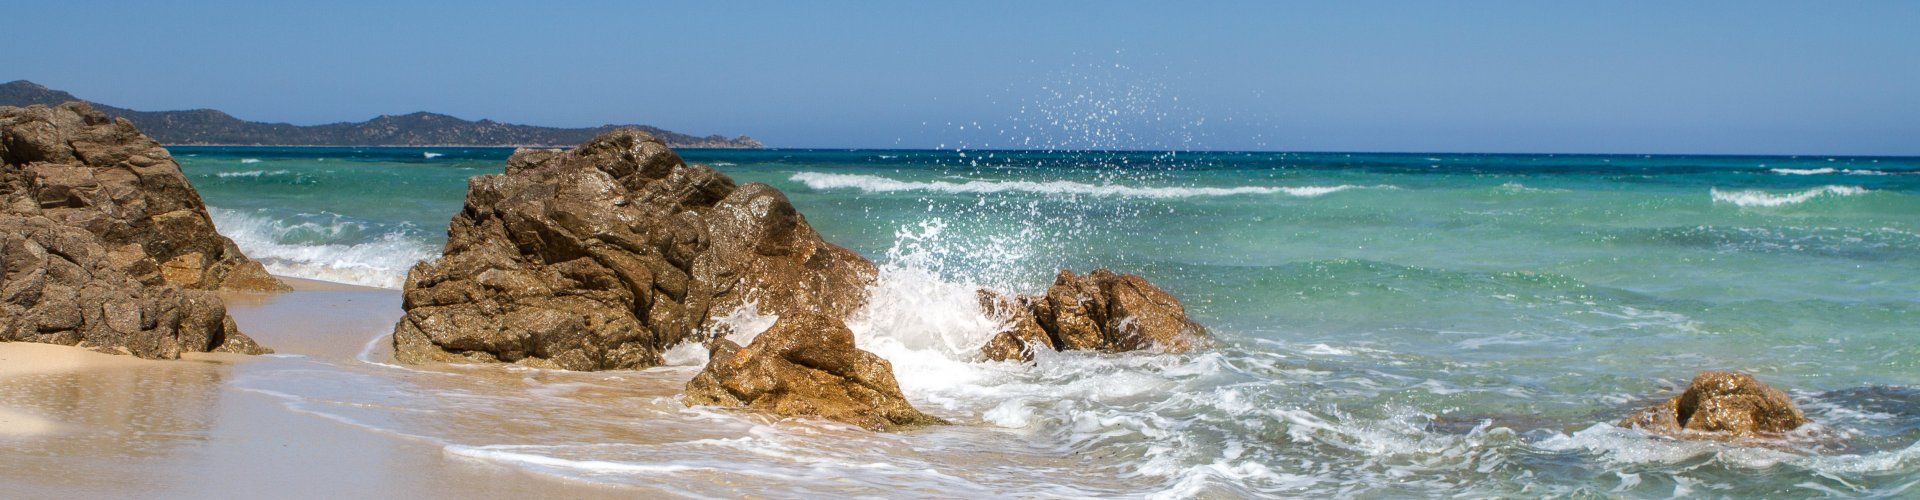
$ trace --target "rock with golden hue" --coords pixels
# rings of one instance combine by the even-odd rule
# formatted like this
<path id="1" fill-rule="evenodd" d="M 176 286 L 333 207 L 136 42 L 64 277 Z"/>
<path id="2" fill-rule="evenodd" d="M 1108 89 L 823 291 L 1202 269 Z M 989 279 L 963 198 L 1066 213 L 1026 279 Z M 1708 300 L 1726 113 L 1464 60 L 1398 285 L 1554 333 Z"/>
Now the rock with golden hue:
<path id="1" fill-rule="evenodd" d="M 3 162 L 7 213 L 44 217 L 60 225 L 82 228 L 99 236 L 106 247 L 126 257 L 124 271 L 144 285 L 166 284 L 194 290 L 249 290 L 268 291 L 289 289 L 238 250 L 233 242 L 216 231 L 203 202 L 167 151 L 124 119 L 111 119 L 81 102 L 52 107 L 0 108 L 0 158 Z"/>
<path id="2" fill-rule="evenodd" d="M 982 291 L 983 307 L 996 317 L 1010 318 L 1002 331 L 983 348 L 983 355 L 992 360 L 1032 359 L 1032 349 L 1044 347 L 1062 350 L 1094 350 L 1112 352 L 1158 349 L 1168 352 L 1187 352 L 1208 343 L 1208 335 L 1205 328 L 1188 318 L 1182 305 L 1170 294 L 1136 275 L 1114 273 L 1105 269 L 1097 269 L 1084 276 L 1063 269 L 1045 294 L 1017 299 Z M 1002 312 L 1015 303 L 1024 305 L 1026 311 Z"/>
<path id="3" fill-rule="evenodd" d="M 688 164 L 659 141 L 642 131 L 627 129 L 605 134 L 571 151 L 521 150 L 508 159 L 504 173 L 470 179 L 465 209 L 453 218 L 442 258 L 414 266 L 404 284 L 404 317 L 395 328 L 396 357 L 403 362 L 504 362 L 577 370 L 627 369 L 657 366 L 665 349 L 698 337 L 717 318 L 751 302 L 765 315 L 820 314 L 844 319 L 864 303 L 866 287 L 877 272 L 872 264 L 851 251 L 823 241 L 780 191 L 763 184 L 736 185 L 730 178 L 708 167 Z"/>
<path id="4" fill-rule="evenodd" d="M 1619 423 L 1623 427 L 1637 427 L 1648 431 L 1680 437 L 1710 436 L 1759 437 L 1778 435 L 1796 429 L 1809 421 L 1784 392 L 1764 384 L 1746 374 L 1727 372 L 1700 372 L 1685 391 L 1661 404 L 1642 410 Z"/>
<path id="5" fill-rule="evenodd" d="M 1013 297 L 986 290 L 979 290 L 978 294 L 981 307 L 990 317 L 1004 318 L 1000 331 L 982 349 L 982 353 L 988 360 L 1001 361 L 1017 360 L 1031 361 L 1037 349 L 1058 350 L 1052 335 L 1039 325 L 1027 303 L 1028 299 Z"/>
<path id="6" fill-rule="evenodd" d="M 905 399 L 886 360 L 855 347 L 854 336 L 838 319 L 819 315 L 783 316 L 768 330 L 743 347 L 725 338 L 713 341 L 708 366 L 686 385 L 685 404 L 737 407 L 788 417 L 816 417 L 834 420 L 873 430 L 889 430 L 947 423 L 914 409 Z"/>
<path id="7" fill-rule="evenodd" d="M 200 199 L 166 151 L 123 120 L 110 120 L 81 103 L 70 103 L 56 107 L 0 108 L 0 340 L 72 345 L 154 359 L 174 359 L 184 352 L 222 351 L 255 354 L 270 352 L 240 333 L 213 289 L 277 289 L 283 286 L 215 231 Z"/>

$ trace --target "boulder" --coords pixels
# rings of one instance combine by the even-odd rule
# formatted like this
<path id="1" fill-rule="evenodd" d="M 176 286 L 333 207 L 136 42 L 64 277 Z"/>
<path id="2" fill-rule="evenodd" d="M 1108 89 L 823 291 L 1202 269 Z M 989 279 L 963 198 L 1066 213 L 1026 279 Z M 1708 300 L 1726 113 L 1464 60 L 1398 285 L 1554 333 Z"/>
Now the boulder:
<path id="1" fill-rule="evenodd" d="M 260 264 L 245 257 L 231 241 L 216 231 L 204 204 L 168 151 L 123 119 L 111 119 L 83 103 L 75 102 L 54 107 L 0 108 L 0 159 L 8 213 L 42 217 L 60 225 L 80 228 L 99 236 L 104 246 L 128 257 L 122 271 L 146 286 L 164 284 L 194 290 L 285 290 L 289 287 L 270 276 Z"/>
<path id="2" fill-rule="evenodd" d="M 1044 294 L 1016 299 L 982 291 L 982 304 L 991 316 L 1009 318 L 1002 330 L 983 347 L 982 354 L 990 360 L 1031 360 L 1033 350 L 1042 347 L 1060 350 L 1092 350 L 1108 352 L 1124 352 L 1155 348 L 1167 352 L 1187 352 L 1208 343 L 1208 335 L 1204 327 L 1188 318 L 1182 305 L 1173 296 L 1137 275 L 1114 273 L 1106 269 L 1097 269 L 1084 276 L 1063 269 Z"/>
<path id="3" fill-rule="evenodd" d="M 978 290 L 980 306 L 989 317 L 1003 318 L 1000 331 L 980 350 L 987 359 L 996 361 L 1019 360 L 1032 361 L 1035 351 L 1040 349 L 1053 350 L 1059 349 L 1051 334 L 1040 325 L 1034 316 L 1026 298 L 1013 297 L 987 290 Z"/>
<path id="4" fill-rule="evenodd" d="M 745 348 L 728 339 L 715 339 L 710 345 L 710 359 L 707 367 L 687 384 L 684 400 L 687 405 L 707 405 L 744 408 L 782 416 L 827 418 L 873 430 L 889 430 L 947 423 L 914 409 L 905 399 L 886 360 L 855 347 L 854 336 L 839 319 L 817 314 L 783 316 L 768 330 L 758 335 Z"/>
<path id="5" fill-rule="evenodd" d="M 1621 427 L 1635 427 L 1652 432 L 1679 437 L 1761 437 L 1778 435 L 1796 429 L 1809 421 L 1784 392 L 1762 383 L 1745 373 L 1700 372 L 1682 393 L 1658 405 L 1642 410 L 1620 422 Z"/>
<path id="6" fill-rule="evenodd" d="M 177 359 L 181 353 L 217 351 L 256 354 L 270 352 L 240 333 L 214 290 L 221 288 L 262 289 L 281 285 L 215 232 L 200 200 L 165 150 L 123 121 L 111 121 L 82 104 L 71 103 L 57 107 L 0 108 L 0 246 L 0 340 L 72 345 L 154 359 Z"/>
<path id="7" fill-rule="evenodd" d="M 740 185 L 709 167 L 687 164 L 657 139 L 639 130 L 624 129 L 604 134 L 573 150 L 517 150 L 503 172 L 470 179 L 465 208 L 452 219 L 442 257 L 410 269 L 404 288 L 405 316 L 394 329 L 395 356 L 402 362 L 502 362 L 576 370 L 632 369 L 660 365 L 662 351 L 682 342 L 700 341 L 714 319 L 750 303 L 761 313 L 781 316 L 814 314 L 843 319 L 860 307 L 876 271 L 872 264 L 851 251 L 825 242 L 780 191 L 763 184 Z"/>

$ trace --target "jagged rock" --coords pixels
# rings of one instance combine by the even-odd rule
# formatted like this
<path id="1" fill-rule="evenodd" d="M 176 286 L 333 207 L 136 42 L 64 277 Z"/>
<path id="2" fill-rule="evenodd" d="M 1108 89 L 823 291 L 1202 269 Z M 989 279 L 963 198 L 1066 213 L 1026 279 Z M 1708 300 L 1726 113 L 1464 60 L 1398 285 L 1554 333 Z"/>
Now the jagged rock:
<path id="1" fill-rule="evenodd" d="M 1045 347 L 1060 350 L 1092 350 L 1122 352 L 1153 348 L 1171 352 L 1186 352 L 1207 343 L 1206 329 L 1188 318 L 1182 305 L 1171 295 L 1136 275 L 1114 273 L 1105 269 L 1096 269 L 1083 277 L 1064 269 L 1044 294 L 1016 299 L 982 291 L 982 306 L 992 315 L 1010 318 L 1003 330 L 982 348 L 983 355 L 990 360 L 1031 360 L 1034 348 Z M 1015 305 L 1025 305 L 1021 312 Z"/>
<path id="2" fill-rule="evenodd" d="M 1680 437 L 1709 437 L 1716 436 L 1749 437 L 1776 435 L 1790 431 L 1809 421 L 1784 392 L 1759 382 L 1748 374 L 1712 371 L 1699 373 L 1684 392 L 1658 405 L 1643 410 L 1619 422 L 1621 427 L 1637 427 L 1648 431 Z"/>
<path id="3" fill-rule="evenodd" d="M 393 333 L 397 358 L 404 362 L 505 362 L 578 370 L 625 369 L 659 365 L 663 350 L 696 337 L 714 319 L 750 302 L 763 314 L 848 316 L 864 303 L 866 287 L 877 273 L 873 265 L 853 252 L 823 241 L 780 191 L 760 183 L 737 186 L 730 178 L 705 166 L 689 165 L 650 134 L 631 129 L 607 133 L 573 150 L 519 150 L 508 161 L 504 173 L 471 179 L 465 207 L 451 222 L 443 258 L 414 266 L 405 282 L 404 316 Z"/>
<path id="4" fill-rule="evenodd" d="M 998 361 L 1017 360 L 1031 361 L 1037 349 L 1059 350 L 1050 333 L 1040 326 L 1027 303 L 1028 299 L 1012 297 L 987 290 L 980 290 L 978 294 L 981 307 L 990 317 L 1003 318 L 1002 329 L 981 350 L 986 359 Z"/>
<path id="5" fill-rule="evenodd" d="M 123 121 L 110 121 L 79 103 L 56 107 L 0 108 L 0 257 L 0 340 L 74 345 L 156 359 L 177 359 L 182 352 L 222 351 L 255 354 L 268 352 L 240 333 L 213 290 L 222 286 L 253 289 L 280 285 L 214 231 L 200 200 L 166 152 Z"/>
<path id="6" fill-rule="evenodd" d="M 746 348 L 726 339 L 716 339 L 710 345 L 710 359 L 706 368 L 687 384 L 684 400 L 687 405 L 709 405 L 746 408 L 783 416 L 810 416 L 840 421 L 873 430 L 886 430 L 947 423 L 912 408 L 901 393 L 888 361 L 855 347 L 854 336 L 839 319 L 813 314 L 782 316 L 770 329 L 754 338 Z"/>
<path id="7" fill-rule="evenodd" d="M 60 225 L 82 228 L 100 237 L 104 245 L 127 260 L 121 269 L 138 282 L 149 285 L 167 284 L 195 290 L 287 290 L 258 263 L 246 258 L 229 239 L 217 233 L 203 202 L 169 154 L 159 143 L 145 136 L 124 119 L 110 119 L 83 103 L 69 103 L 54 107 L 0 108 L 0 160 L 8 213 L 44 217 Z"/>

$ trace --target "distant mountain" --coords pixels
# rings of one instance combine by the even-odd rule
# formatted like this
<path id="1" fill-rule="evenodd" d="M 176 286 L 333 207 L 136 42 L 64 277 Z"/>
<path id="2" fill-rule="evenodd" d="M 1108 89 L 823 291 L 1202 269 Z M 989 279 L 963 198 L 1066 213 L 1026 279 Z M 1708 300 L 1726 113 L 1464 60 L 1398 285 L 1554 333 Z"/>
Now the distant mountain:
<path id="1" fill-rule="evenodd" d="M 513 146 L 561 147 L 577 145 L 613 129 L 630 127 L 644 130 L 675 148 L 761 148 L 761 142 L 746 136 L 728 138 L 718 135 L 698 137 L 643 125 L 606 125 L 590 128 L 558 128 L 502 123 L 489 120 L 470 121 L 447 115 L 423 112 L 400 115 L 383 115 L 364 122 L 346 122 L 309 126 L 245 121 L 214 109 L 171 111 L 136 111 L 88 101 L 94 108 L 112 116 L 127 118 L 144 133 L 167 145 L 276 145 L 299 146 Z M 0 84 L 0 106 L 53 105 L 80 99 L 68 93 L 23 80 Z"/>

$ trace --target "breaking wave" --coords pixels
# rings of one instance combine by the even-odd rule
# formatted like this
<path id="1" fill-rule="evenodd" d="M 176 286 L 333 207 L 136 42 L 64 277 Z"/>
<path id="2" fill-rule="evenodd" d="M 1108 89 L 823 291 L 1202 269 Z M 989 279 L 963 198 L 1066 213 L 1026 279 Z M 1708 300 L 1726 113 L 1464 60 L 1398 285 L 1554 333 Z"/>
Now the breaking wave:
<path id="1" fill-rule="evenodd" d="M 905 181 L 870 175 L 811 172 L 800 172 L 793 175 L 790 179 L 817 190 L 842 189 L 858 189 L 865 192 L 925 191 L 951 193 L 989 193 L 1020 192 L 1048 194 L 1153 198 L 1178 198 L 1267 194 L 1282 194 L 1300 197 L 1314 197 L 1346 190 L 1370 187 L 1350 185 L 1284 187 L 1254 186 L 1218 187 L 1151 187 L 1105 184 L 1092 184 L 1068 181 L 1006 181 L 968 180 L 964 182 L 934 181 Z"/>
<path id="2" fill-rule="evenodd" d="M 1826 175 L 1835 174 L 1858 175 L 1891 175 L 1891 173 L 1877 170 L 1857 169 L 1839 169 L 1828 167 L 1823 168 L 1805 169 L 1779 168 L 1771 168 L 1770 172 L 1782 175 Z"/>
<path id="3" fill-rule="evenodd" d="M 271 217 L 262 213 L 209 207 L 209 211 L 219 232 L 233 240 L 248 257 L 260 262 L 272 274 L 390 289 L 400 289 L 408 269 L 416 263 L 436 256 L 437 248 L 404 228 L 381 232 L 369 231 L 368 224 L 330 214 L 308 215 L 289 220 Z"/>
<path id="4" fill-rule="evenodd" d="M 1743 207 L 1772 207 L 1803 203 L 1818 198 L 1828 196 L 1838 197 L 1859 195 L 1869 193 L 1867 189 L 1855 186 L 1828 185 L 1790 193 L 1775 193 L 1759 190 L 1723 191 L 1717 188 L 1710 189 L 1713 201 L 1721 203 L 1730 203 Z"/>
<path id="5" fill-rule="evenodd" d="M 225 172 L 214 174 L 218 177 L 223 178 L 254 178 L 266 176 L 275 176 L 292 174 L 290 170 L 247 170 L 249 171 Z"/>

